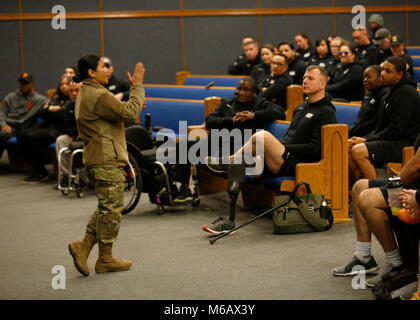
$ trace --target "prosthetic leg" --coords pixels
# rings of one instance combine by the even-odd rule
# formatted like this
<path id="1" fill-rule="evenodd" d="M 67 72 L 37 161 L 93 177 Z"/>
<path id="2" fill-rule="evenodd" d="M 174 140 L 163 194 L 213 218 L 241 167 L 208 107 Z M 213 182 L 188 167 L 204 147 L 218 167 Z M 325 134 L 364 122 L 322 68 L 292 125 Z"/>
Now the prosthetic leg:
<path id="1" fill-rule="evenodd" d="M 235 221 L 236 211 L 236 204 L 240 191 L 241 184 L 245 181 L 245 164 L 230 164 L 228 170 L 228 179 L 227 192 L 229 196 L 230 200 L 229 220 L 233 222 Z"/>

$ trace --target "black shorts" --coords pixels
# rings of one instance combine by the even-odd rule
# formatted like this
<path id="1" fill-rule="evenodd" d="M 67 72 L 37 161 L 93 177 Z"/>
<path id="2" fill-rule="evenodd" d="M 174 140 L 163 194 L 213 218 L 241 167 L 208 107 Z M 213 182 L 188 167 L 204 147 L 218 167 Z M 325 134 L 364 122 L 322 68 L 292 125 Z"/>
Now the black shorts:
<path id="1" fill-rule="evenodd" d="M 285 152 L 282 157 L 283 157 L 284 161 L 278 173 L 274 174 L 268 169 L 268 165 L 264 164 L 264 169 L 261 178 L 278 177 L 283 177 L 287 176 L 294 177 L 295 175 L 295 170 L 296 164 L 300 162 L 290 153 L 286 151 Z"/>
<path id="2" fill-rule="evenodd" d="M 416 224 L 412 225 L 404 223 L 396 216 L 392 215 L 391 210 L 388 208 L 386 211 L 391 227 L 393 230 L 397 239 L 399 249 L 405 265 L 408 267 L 413 267 L 418 266 L 418 249 L 420 238 L 420 224 Z M 379 179 L 375 180 L 369 180 L 369 188 L 378 187 L 383 195 L 386 202 L 388 202 L 388 192 L 386 186 L 387 179 Z M 420 189 L 420 184 L 412 184 L 410 185 L 403 185 L 403 189 Z"/>
<path id="3" fill-rule="evenodd" d="M 402 163 L 402 151 L 403 147 L 413 145 L 412 141 L 402 140 L 395 140 L 390 141 L 382 140 L 366 142 L 365 143 L 369 154 L 369 158 L 373 165 L 377 166 L 385 164 L 388 162 L 395 162 Z"/>

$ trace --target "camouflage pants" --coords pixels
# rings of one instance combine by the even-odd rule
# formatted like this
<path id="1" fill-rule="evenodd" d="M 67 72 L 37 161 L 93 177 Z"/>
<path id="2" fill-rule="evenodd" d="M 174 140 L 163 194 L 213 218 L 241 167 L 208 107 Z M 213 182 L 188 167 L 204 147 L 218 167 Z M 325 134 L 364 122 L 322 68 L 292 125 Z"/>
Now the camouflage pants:
<path id="1" fill-rule="evenodd" d="M 117 238 L 120 226 L 121 218 L 121 213 L 123 209 L 125 172 L 121 167 L 94 167 L 88 168 L 88 172 L 94 182 L 95 190 L 98 200 L 98 206 L 96 210 L 89 221 L 85 232 L 94 235 L 99 243 L 104 244 L 112 244 Z"/>

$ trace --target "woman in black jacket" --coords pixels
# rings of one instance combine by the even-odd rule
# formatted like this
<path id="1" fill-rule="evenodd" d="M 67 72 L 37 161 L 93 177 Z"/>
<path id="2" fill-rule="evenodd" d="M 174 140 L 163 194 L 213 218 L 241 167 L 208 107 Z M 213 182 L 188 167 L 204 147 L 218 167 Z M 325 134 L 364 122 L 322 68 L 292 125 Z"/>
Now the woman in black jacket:
<path id="1" fill-rule="evenodd" d="M 275 53 L 275 49 L 273 45 L 269 44 L 266 44 L 261 47 L 260 51 L 260 55 L 262 60 L 262 62 L 254 66 L 251 72 L 250 76 L 255 80 L 257 84 L 261 82 L 265 79 L 266 76 L 270 75 L 271 71 L 270 68 L 272 59 Z"/>
<path id="2" fill-rule="evenodd" d="M 349 42 L 344 42 L 340 47 L 339 57 L 340 55 L 340 64 L 337 65 L 326 87 L 326 91 L 332 95 L 334 100 L 354 101 L 358 101 L 362 100 L 364 95 L 363 80 L 363 69 L 355 62 L 356 54 L 354 46 Z"/>
<path id="3" fill-rule="evenodd" d="M 326 69 L 329 75 L 330 73 L 331 75 L 332 68 L 334 65 L 334 58 L 331 53 L 330 48 L 330 46 L 327 38 L 320 38 L 315 41 L 315 50 L 314 54 L 310 59 L 308 65 L 317 65 L 322 67 Z"/>

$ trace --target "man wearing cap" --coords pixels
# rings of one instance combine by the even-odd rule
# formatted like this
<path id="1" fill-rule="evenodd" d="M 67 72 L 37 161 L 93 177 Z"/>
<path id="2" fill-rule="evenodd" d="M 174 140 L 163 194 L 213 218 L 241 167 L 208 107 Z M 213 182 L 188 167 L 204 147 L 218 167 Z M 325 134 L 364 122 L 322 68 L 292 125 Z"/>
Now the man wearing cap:
<path id="1" fill-rule="evenodd" d="M 413 61 L 410 55 L 406 52 L 403 40 L 400 36 L 396 35 L 391 36 L 390 45 L 390 49 L 392 53 L 392 55 L 397 56 L 399 56 L 404 59 L 405 62 L 407 66 L 407 72 L 411 75 L 409 76 L 413 77 Z"/>
<path id="2" fill-rule="evenodd" d="M 12 136 L 23 130 L 35 125 L 37 115 L 46 101 L 46 97 L 41 95 L 34 90 L 34 77 L 27 73 L 23 73 L 18 80 L 19 82 L 19 87 L 17 90 L 6 95 L 3 102 L 0 106 L 0 125 L 1 129 L 0 136 L 0 158 L 6 146 L 7 140 Z"/>
<path id="3" fill-rule="evenodd" d="M 369 19 L 368 22 L 368 26 L 373 35 L 375 35 L 376 31 L 384 27 L 384 21 L 383 17 L 379 14 L 372 14 Z"/>
<path id="4" fill-rule="evenodd" d="M 364 71 L 368 66 L 377 64 L 378 54 L 379 50 L 370 40 L 366 29 L 359 28 L 352 31 L 352 35 L 354 42 L 358 45 L 355 49 L 359 60 L 358 62 Z"/>
<path id="5" fill-rule="evenodd" d="M 110 77 L 108 81 L 108 84 L 104 85 L 104 87 L 114 94 L 115 97 L 121 101 L 126 101 L 129 99 L 130 85 L 128 82 L 115 76 L 114 72 L 114 68 L 111 60 L 107 57 L 103 57 L 103 59 L 105 66 L 109 69 Z"/>
<path id="6" fill-rule="evenodd" d="M 379 47 L 378 59 L 377 63 L 378 65 L 382 63 L 386 58 L 392 56 L 392 51 L 391 53 L 390 46 L 391 34 L 389 30 L 385 28 L 381 28 L 376 31 L 373 39 L 373 43 Z"/>

